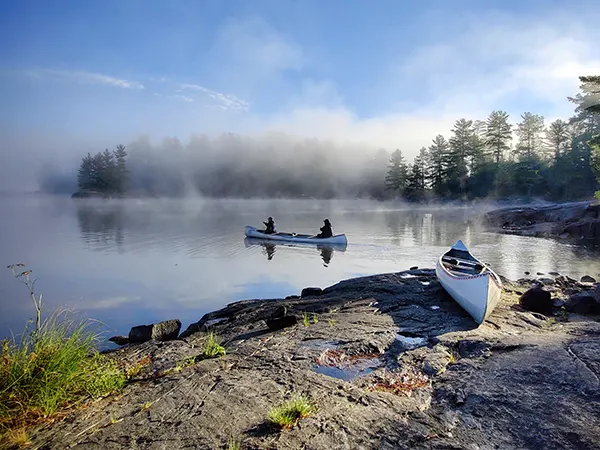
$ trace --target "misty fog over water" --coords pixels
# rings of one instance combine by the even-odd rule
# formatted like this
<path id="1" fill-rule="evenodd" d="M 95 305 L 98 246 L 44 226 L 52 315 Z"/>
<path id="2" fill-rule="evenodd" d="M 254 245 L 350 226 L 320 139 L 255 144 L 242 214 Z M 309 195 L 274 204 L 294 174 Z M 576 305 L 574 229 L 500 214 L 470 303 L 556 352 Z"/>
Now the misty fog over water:
<path id="1" fill-rule="evenodd" d="M 545 239 L 503 235 L 485 232 L 474 218 L 482 211 L 471 208 L 435 207 L 417 209 L 395 203 L 333 200 L 154 200 L 76 201 L 59 197 L 17 196 L 0 198 L 0 246 L 3 265 L 25 262 L 39 278 L 37 291 L 44 294 L 47 310 L 66 306 L 104 323 L 112 334 L 126 334 L 131 326 L 179 317 L 185 328 L 204 314 L 236 300 L 251 298 L 271 298 L 297 294 L 306 286 L 327 286 L 349 277 L 405 270 L 412 266 L 433 268 L 438 256 L 458 239 L 462 239 L 478 257 L 490 264 L 500 274 L 512 279 L 522 277 L 524 271 L 537 272 L 557 271 L 577 278 L 584 274 L 597 275 L 600 271 L 600 253 L 596 250 Z M 335 248 L 262 243 L 244 238 L 244 225 L 261 226 L 268 216 L 273 216 L 279 231 L 316 233 L 326 217 L 331 220 L 335 233 L 345 233 L 348 238 L 347 248 Z M 8 269 L 0 270 L 0 338 L 21 332 L 26 320 L 35 315 L 25 288 L 15 280 Z"/>

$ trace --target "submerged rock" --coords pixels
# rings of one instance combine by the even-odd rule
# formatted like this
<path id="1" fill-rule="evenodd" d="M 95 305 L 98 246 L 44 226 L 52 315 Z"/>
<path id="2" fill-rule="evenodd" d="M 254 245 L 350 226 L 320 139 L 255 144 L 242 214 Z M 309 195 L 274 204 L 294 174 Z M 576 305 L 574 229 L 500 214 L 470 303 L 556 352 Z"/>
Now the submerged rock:
<path id="1" fill-rule="evenodd" d="M 113 342 L 118 345 L 122 346 L 125 345 L 129 343 L 129 339 L 127 336 L 117 335 L 118 336 L 113 336 L 108 339 L 109 341 Z"/>

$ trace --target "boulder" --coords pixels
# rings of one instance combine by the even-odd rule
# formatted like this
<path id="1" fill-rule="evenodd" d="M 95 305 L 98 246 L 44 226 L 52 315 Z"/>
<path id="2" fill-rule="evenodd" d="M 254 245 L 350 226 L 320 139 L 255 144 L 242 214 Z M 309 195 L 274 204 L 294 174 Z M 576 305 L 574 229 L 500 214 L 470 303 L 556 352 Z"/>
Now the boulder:
<path id="1" fill-rule="evenodd" d="M 138 326 L 131 328 L 128 338 L 130 343 L 142 343 L 153 339 L 159 341 L 165 341 L 177 339 L 181 326 L 181 322 L 177 319 L 164 321 L 156 324 Z"/>
<path id="2" fill-rule="evenodd" d="M 522 307 L 530 311 L 546 314 L 552 313 L 553 303 L 550 292 L 547 291 L 540 287 L 533 287 L 524 293 L 520 298 L 519 302 Z"/>
<path id="3" fill-rule="evenodd" d="M 315 287 L 306 287 L 308 288 L 304 288 L 301 292 L 301 298 L 319 296 L 323 294 L 323 290 L 321 288 Z"/>
<path id="4" fill-rule="evenodd" d="M 177 339 L 179 332 L 181 328 L 181 324 L 180 320 L 176 319 L 172 319 L 154 324 L 152 329 L 151 338 L 158 341 L 167 341 Z"/>
<path id="5" fill-rule="evenodd" d="M 584 283 L 595 283 L 596 281 L 596 279 L 588 275 L 585 275 L 581 277 L 580 281 Z"/>
<path id="6" fill-rule="evenodd" d="M 589 290 L 576 293 L 570 296 L 568 300 L 565 303 L 565 307 L 567 311 L 578 314 L 590 314 L 595 315 L 600 314 L 600 284 L 597 284 L 595 290 Z"/>
<path id="7" fill-rule="evenodd" d="M 266 319 L 265 321 L 268 328 L 272 330 L 277 330 L 296 325 L 298 321 L 295 315 L 289 315 L 283 317 Z"/>
<path id="8" fill-rule="evenodd" d="M 152 339 L 152 331 L 153 325 L 142 325 L 138 326 L 132 327 L 129 333 L 128 338 L 130 343 L 141 343 L 146 342 Z"/>
<path id="9" fill-rule="evenodd" d="M 287 308 L 285 305 L 281 305 L 276 308 L 269 318 L 265 320 L 268 328 L 272 330 L 277 330 L 296 325 L 298 321 L 296 315 L 287 315 Z"/>
<path id="10" fill-rule="evenodd" d="M 413 266 L 408 269 L 412 271 L 413 270 L 417 270 L 418 268 L 418 266 Z"/>

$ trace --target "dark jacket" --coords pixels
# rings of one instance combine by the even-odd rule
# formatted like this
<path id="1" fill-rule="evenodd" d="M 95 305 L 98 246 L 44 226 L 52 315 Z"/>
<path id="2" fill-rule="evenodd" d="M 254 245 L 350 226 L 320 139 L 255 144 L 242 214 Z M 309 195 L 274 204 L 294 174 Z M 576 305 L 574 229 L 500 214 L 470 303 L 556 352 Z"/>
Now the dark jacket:
<path id="1" fill-rule="evenodd" d="M 317 236 L 320 238 L 326 238 L 333 237 L 333 231 L 331 225 L 325 224 L 324 226 L 320 228 L 321 233 Z"/>
<path id="2" fill-rule="evenodd" d="M 266 228 L 264 232 L 264 233 L 268 234 L 272 234 L 275 233 L 275 225 L 274 221 L 270 220 L 267 222 L 262 222 L 265 224 Z"/>

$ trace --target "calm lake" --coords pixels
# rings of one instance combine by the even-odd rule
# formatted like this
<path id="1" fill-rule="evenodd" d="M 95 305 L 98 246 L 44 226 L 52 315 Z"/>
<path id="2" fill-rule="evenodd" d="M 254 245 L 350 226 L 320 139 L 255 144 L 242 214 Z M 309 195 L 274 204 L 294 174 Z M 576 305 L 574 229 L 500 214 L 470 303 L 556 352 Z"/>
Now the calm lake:
<path id="1" fill-rule="evenodd" d="M 463 239 L 473 252 L 502 275 L 515 279 L 523 276 L 523 272 L 556 271 L 577 278 L 584 274 L 597 275 L 600 271 L 600 254 L 598 250 L 564 244 L 552 240 L 485 233 L 481 227 L 467 221 L 483 211 L 466 208 L 403 209 L 392 204 L 363 201 L 270 200 L 164 200 L 76 201 L 66 198 L 21 196 L 0 198 L 0 259 L 3 266 L 19 262 L 26 263 L 39 278 L 36 289 L 43 294 L 47 310 L 65 307 L 104 323 L 110 334 L 127 334 L 131 326 L 174 318 L 182 320 L 183 329 L 206 313 L 239 299 L 280 297 L 296 294 L 305 286 L 327 286 L 349 277 L 404 270 L 412 266 L 433 268 L 438 256 L 458 239 Z M 269 215 L 273 216 L 279 231 L 318 232 L 324 218 L 330 218 L 335 233 L 346 233 L 349 242 L 346 248 L 297 247 L 279 244 L 257 244 L 244 239 L 244 225 L 260 226 Z M 0 338 L 21 332 L 27 319 L 35 316 L 26 288 L 13 278 L 9 269 L 0 270 Z"/>

